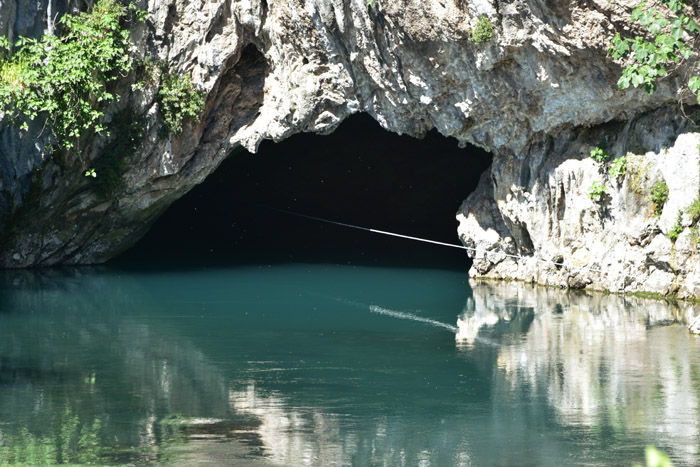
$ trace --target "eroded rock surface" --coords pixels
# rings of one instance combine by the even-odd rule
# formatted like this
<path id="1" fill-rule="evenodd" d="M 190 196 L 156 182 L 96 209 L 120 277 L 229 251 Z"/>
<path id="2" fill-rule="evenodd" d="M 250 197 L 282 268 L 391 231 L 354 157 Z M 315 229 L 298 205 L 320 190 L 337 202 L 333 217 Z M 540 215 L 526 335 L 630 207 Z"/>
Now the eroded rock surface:
<path id="1" fill-rule="evenodd" d="M 458 215 L 460 237 L 465 245 L 474 249 L 471 276 L 478 277 L 514 279 L 563 287 L 605 289 L 617 292 L 645 291 L 663 294 L 697 295 L 700 291 L 698 232 L 690 227 L 692 221 L 687 208 L 700 196 L 700 136 L 691 120 L 675 115 L 676 108 L 656 110 L 626 122 L 611 123 L 586 130 L 567 131 L 534 146 L 520 156 L 495 159 L 490 173 L 483 175 L 479 187 L 463 204 Z M 660 210 L 652 200 L 652 191 L 657 183 L 668 188 L 668 199 Z M 597 162 L 589 156 L 591 150 L 604 144 L 613 159 L 606 163 Z M 626 173 L 616 176 L 610 175 L 610 168 L 620 157 L 626 160 Z M 606 190 L 598 200 L 590 194 L 594 182 L 604 183 Z M 681 231 L 674 243 L 669 234 L 674 228 Z"/>
<path id="2" fill-rule="evenodd" d="M 591 207 L 575 227 L 571 198 L 597 170 L 580 155 L 581 145 L 590 143 L 587 128 L 618 120 L 623 128 L 644 112 L 673 105 L 665 117 L 677 132 L 686 130 L 677 114 L 677 73 L 664 80 L 652 97 L 639 90 L 618 91 L 616 84 L 621 68 L 605 55 L 613 33 L 630 31 L 629 15 L 637 0 L 574 0 L 378 0 L 373 7 L 364 0 L 257 0 L 225 1 L 141 0 L 138 5 L 149 12 L 145 23 L 131 26 L 135 53 L 166 63 L 171 71 L 190 74 L 198 88 L 206 94 L 206 107 L 199 121 L 189 123 L 180 137 L 164 136 L 157 100 L 158 80 L 147 80 L 143 90 L 132 90 L 131 84 L 145 78 L 136 72 L 117 86 L 122 99 L 109 111 L 108 120 L 127 107 L 144 120 L 146 134 L 136 152 L 128 158 L 121 185 L 107 197 L 99 197 L 83 173 L 106 153 L 112 141 L 102 136 L 85 139 L 81 156 L 57 161 L 45 150 L 46 137 L 38 121 L 26 134 L 6 125 L 0 128 L 0 265 L 7 267 L 43 266 L 64 263 L 91 263 L 105 261 L 137 240 L 165 208 L 212 172 L 239 145 L 254 151 L 264 138 L 279 141 L 298 132 L 331 133 L 347 115 L 368 112 L 387 130 L 418 136 L 431 129 L 492 151 L 497 161 L 480 188 L 463 206 L 466 220 L 459 233 L 466 243 L 489 249 L 493 243 L 533 257 L 574 254 L 574 247 L 559 246 L 571 235 L 597 243 L 607 216 L 632 195 L 614 195 L 604 211 Z M 7 0 L 0 3 L 0 32 L 10 37 L 39 34 L 46 28 L 46 1 Z M 528 260 L 509 269 L 478 259 L 473 270 L 479 274 L 572 285 L 619 284 L 613 275 L 598 282 L 586 275 L 576 278 L 560 274 L 544 280 Z M 637 241 L 662 241 L 655 229 L 666 231 L 679 195 L 674 191 L 660 222 L 652 219 Z M 655 268 L 648 276 L 669 278 L 667 257 L 684 244 L 680 238 L 674 249 L 666 243 L 644 263 Z M 483 15 L 495 25 L 495 38 L 482 45 L 469 40 L 469 33 Z M 65 0 L 54 0 L 54 10 L 60 15 L 76 7 Z M 605 235 L 616 248 L 629 249 L 630 241 Z M 532 206 L 551 217 L 536 218 L 523 213 Z M 577 246 L 581 262 L 597 258 Z M 665 163 L 660 162 L 651 168 L 652 179 Z M 570 221 L 554 226 L 557 214 Z M 550 230 L 555 236 L 539 237 Z M 693 164 L 688 154 L 683 164 Z M 632 269 L 620 266 L 625 275 Z"/>

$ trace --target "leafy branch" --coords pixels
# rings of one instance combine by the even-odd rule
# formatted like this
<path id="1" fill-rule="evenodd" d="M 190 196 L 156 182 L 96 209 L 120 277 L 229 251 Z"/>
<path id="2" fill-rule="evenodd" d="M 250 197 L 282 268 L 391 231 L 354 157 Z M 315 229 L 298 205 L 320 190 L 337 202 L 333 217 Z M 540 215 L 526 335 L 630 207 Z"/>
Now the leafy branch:
<path id="1" fill-rule="evenodd" d="M 617 84 L 620 89 L 627 89 L 631 85 L 635 87 L 642 87 L 651 95 L 656 89 L 656 82 L 660 78 L 668 75 L 668 68 L 675 63 L 680 63 L 691 58 L 693 51 L 688 41 L 696 41 L 700 31 L 700 26 L 683 12 L 687 0 L 660 0 L 668 9 L 670 14 L 664 15 L 653 7 L 647 7 L 646 0 L 643 0 L 641 4 L 633 10 L 631 19 L 640 24 L 649 32 L 648 37 L 637 36 L 633 38 L 622 38 L 619 33 L 614 36 L 609 53 L 614 60 L 624 60 L 626 65 Z M 687 82 L 688 87 L 697 97 L 700 104 L 700 77 L 694 73 Z"/>
<path id="2" fill-rule="evenodd" d="M 99 0 L 90 12 L 63 16 L 59 22 L 64 26 L 62 36 L 44 35 L 39 39 L 21 38 L 14 44 L 16 51 L 6 37 L 0 36 L 0 55 L 7 57 L 0 62 L 0 110 L 6 114 L 12 123 L 22 117 L 21 129 L 28 130 L 27 119 L 32 120 L 39 116 L 47 118 L 45 126 L 49 127 L 58 146 L 68 150 L 73 149 L 83 134 L 90 130 L 101 132 L 106 128 L 100 123 L 106 106 L 119 98 L 108 90 L 107 85 L 133 69 L 133 59 L 129 52 L 129 31 L 122 28 L 120 22 L 134 6 L 125 6 L 114 0 Z M 136 12 L 136 20 L 144 20 L 144 13 Z"/>
<path id="3" fill-rule="evenodd" d="M 202 93 L 197 91 L 192 83 L 190 76 L 170 73 L 166 73 L 163 77 L 161 87 L 158 93 L 158 97 L 160 102 L 160 108 L 165 125 L 176 137 L 183 131 L 183 123 L 188 119 L 194 119 L 199 118 L 204 106 L 204 99 Z"/>

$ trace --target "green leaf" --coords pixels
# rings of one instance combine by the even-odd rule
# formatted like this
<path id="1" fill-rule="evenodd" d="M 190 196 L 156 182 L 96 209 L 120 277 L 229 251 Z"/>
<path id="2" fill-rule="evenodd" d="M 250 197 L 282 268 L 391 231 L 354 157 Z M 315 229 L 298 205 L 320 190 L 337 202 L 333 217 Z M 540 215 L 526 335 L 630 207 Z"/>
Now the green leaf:
<path id="1" fill-rule="evenodd" d="M 663 0 L 664 3 L 666 3 L 670 10 L 676 13 L 682 9 L 684 5 L 682 0 Z"/>
<path id="2" fill-rule="evenodd" d="M 625 89 L 629 88 L 630 84 L 631 81 L 629 77 L 625 75 L 624 75 L 619 78 L 619 79 L 617 83 L 619 89 Z"/>
<path id="3" fill-rule="evenodd" d="M 697 94 L 700 90 L 700 77 L 696 75 L 692 76 L 689 80 L 688 85 L 691 91 Z"/>
<path id="4" fill-rule="evenodd" d="M 610 53 L 615 60 L 625 57 L 628 53 L 630 48 L 629 44 L 629 40 L 621 38 L 619 33 L 613 37 L 612 43 L 612 47 L 609 53 Z"/>
<path id="5" fill-rule="evenodd" d="M 672 23 L 671 30 L 671 37 L 677 40 L 678 40 L 682 39 L 684 32 L 683 23 L 677 20 Z"/>

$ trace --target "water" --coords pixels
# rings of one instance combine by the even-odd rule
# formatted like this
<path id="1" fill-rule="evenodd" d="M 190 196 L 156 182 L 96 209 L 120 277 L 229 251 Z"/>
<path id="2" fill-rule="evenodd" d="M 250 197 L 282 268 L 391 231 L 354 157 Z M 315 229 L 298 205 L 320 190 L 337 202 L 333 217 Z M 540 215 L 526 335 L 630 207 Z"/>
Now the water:
<path id="1" fill-rule="evenodd" d="M 685 314 L 667 304 L 613 296 L 575 294 L 514 284 L 468 284 L 465 274 L 451 271 L 315 265 L 290 265 L 138 273 L 102 268 L 31 272 L 4 272 L 0 279 L 0 463 L 25 462 L 192 465 L 397 465 L 452 466 L 631 465 L 642 460 L 644 445 L 653 444 L 669 453 L 677 465 L 699 465 L 700 341 L 684 329 Z"/>

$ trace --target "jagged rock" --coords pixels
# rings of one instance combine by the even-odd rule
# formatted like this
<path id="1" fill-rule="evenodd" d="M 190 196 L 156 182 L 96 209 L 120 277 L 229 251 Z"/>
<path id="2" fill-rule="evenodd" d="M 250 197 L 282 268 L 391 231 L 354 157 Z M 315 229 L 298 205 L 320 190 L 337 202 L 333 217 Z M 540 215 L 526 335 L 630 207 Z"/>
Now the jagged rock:
<path id="1" fill-rule="evenodd" d="M 668 237 L 678 218 L 700 194 L 700 136 L 693 122 L 675 115 L 675 108 L 652 112 L 624 123 L 613 123 L 586 130 L 562 133 L 545 144 L 532 146 L 529 152 L 521 157 L 496 158 L 490 173 L 482 176 L 479 188 L 464 202 L 458 214 L 460 236 L 465 244 L 476 249 L 471 275 L 476 277 L 513 278 L 544 284 L 617 291 L 649 291 L 663 294 L 676 293 L 685 296 L 698 295 L 697 281 L 685 281 L 698 270 L 697 235 L 688 228 L 690 221 L 685 213 L 685 228 L 674 244 Z M 627 158 L 627 170 L 624 176 L 612 177 L 609 172 L 610 163 L 597 163 L 587 154 L 602 141 L 606 142 L 610 155 Z M 655 182 L 668 185 L 668 198 L 661 213 L 656 213 L 650 193 Z M 589 191 L 593 181 L 603 181 L 608 190 L 599 201 L 590 198 Z M 497 261 L 499 251 L 522 256 L 508 261 Z M 653 148 L 644 154 L 633 154 L 644 138 L 642 147 Z M 558 269 L 551 258 L 562 258 Z M 489 233 L 489 241 L 482 240 Z"/>
<path id="2" fill-rule="evenodd" d="M 672 194 L 660 220 L 653 220 L 641 193 L 657 178 L 691 173 L 692 157 L 684 152 L 678 166 L 661 160 L 660 148 L 647 152 L 665 138 L 689 131 L 677 116 L 677 73 L 662 81 L 654 96 L 638 90 L 618 91 L 616 84 L 621 68 L 605 55 L 611 37 L 617 32 L 630 30 L 629 14 L 637 0 L 476 0 L 378 0 L 374 7 L 361 0 L 138 1 L 138 6 L 148 11 L 147 23 L 132 26 L 136 54 L 165 62 L 172 71 L 190 74 L 196 86 L 206 94 L 206 106 L 199 121 L 190 122 L 179 137 L 164 136 L 156 98 L 158 80 L 147 80 L 142 90 L 130 86 L 144 77 L 134 72 L 119 83 L 120 102 L 109 109 L 107 120 L 116 119 L 128 107 L 144 120 L 145 135 L 137 151 L 128 157 L 121 185 L 106 198 L 99 197 L 83 173 L 110 149 L 111 139 L 101 135 L 84 139 L 80 156 L 59 161 L 46 150 L 46 135 L 37 121 L 27 133 L 0 124 L 0 266 L 17 267 L 103 262 L 134 243 L 167 206 L 202 180 L 239 146 L 255 151 L 263 139 L 279 141 L 298 132 L 330 133 L 351 113 L 368 112 L 387 130 L 419 136 L 434 128 L 443 134 L 494 152 L 494 166 L 462 208 L 460 236 L 466 245 L 476 248 L 473 274 L 561 285 L 583 285 L 617 290 L 650 286 L 647 253 L 658 272 L 676 277 L 673 245 L 655 240 L 668 231 L 687 190 L 679 183 L 668 183 Z M 585 154 L 606 130 L 615 149 L 631 150 L 629 175 L 600 205 L 587 198 L 586 189 L 599 170 Z M 0 32 L 10 37 L 39 35 L 46 26 L 45 3 L 10 0 L 0 3 Z M 467 38 L 482 14 L 495 25 L 495 38 L 480 46 Z M 59 15 L 76 9 L 78 3 L 52 0 Z M 605 269 L 604 273 L 581 272 L 573 279 L 569 266 Z M 685 261 L 681 273 L 695 278 L 695 263 Z M 655 117 L 638 117 L 649 110 L 663 108 Z M 688 134 L 677 140 L 691 146 L 695 136 Z M 562 258 L 565 266 L 550 264 L 549 258 Z M 664 119 L 661 125 L 651 125 L 653 118 Z M 680 155 L 678 142 L 669 150 Z"/>

